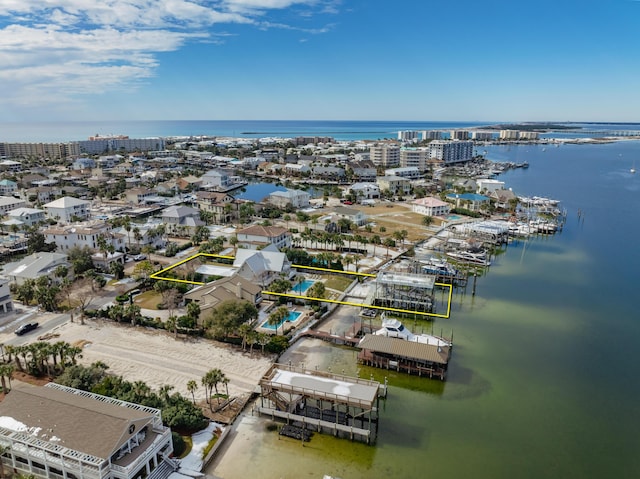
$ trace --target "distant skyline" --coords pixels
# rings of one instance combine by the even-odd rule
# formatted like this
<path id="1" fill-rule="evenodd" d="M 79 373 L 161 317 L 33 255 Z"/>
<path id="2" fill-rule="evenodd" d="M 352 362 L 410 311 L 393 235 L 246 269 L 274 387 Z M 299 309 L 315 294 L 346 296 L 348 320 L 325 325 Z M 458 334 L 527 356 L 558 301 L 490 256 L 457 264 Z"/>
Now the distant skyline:
<path id="1" fill-rule="evenodd" d="M 629 122 L 640 121 L 639 51 L 640 0 L 541 1 L 522 3 L 504 1 L 368 0 L 47 0 L 0 0 L 0 122 L 111 120 L 416 120 L 505 122 L 510 121 L 596 121 Z"/>

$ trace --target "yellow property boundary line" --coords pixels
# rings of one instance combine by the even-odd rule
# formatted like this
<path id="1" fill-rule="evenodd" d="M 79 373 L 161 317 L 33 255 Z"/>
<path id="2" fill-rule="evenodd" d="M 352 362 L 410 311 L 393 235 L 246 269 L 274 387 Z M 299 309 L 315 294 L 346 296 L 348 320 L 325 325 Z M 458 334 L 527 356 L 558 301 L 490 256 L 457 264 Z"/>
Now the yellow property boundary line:
<path id="1" fill-rule="evenodd" d="M 279 293 L 265 290 L 260 293 L 276 296 L 339 304 L 396 312 L 443 318 L 450 318 L 453 286 L 445 283 L 435 283 L 435 285 L 449 288 L 446 314 L 439 314 L 379 306 L 370 305 L 362 303 L 358 303 L 297 295 L 286 293 Z M 185 263 L 201 256 L 226 259 L 236 259 L 232 256 L 203 253 L 198 253 L 150 275 L 151 279 L 161 280 L 196 285 L 203 285 L 207 283 L 165 277 L 159 276 Z M 377 278 L 376 274 L 344 271 L 310 266 L 292 264 L 293 268 L 307 269 L 325 272 L 329 272 L 356 276 Z"/>

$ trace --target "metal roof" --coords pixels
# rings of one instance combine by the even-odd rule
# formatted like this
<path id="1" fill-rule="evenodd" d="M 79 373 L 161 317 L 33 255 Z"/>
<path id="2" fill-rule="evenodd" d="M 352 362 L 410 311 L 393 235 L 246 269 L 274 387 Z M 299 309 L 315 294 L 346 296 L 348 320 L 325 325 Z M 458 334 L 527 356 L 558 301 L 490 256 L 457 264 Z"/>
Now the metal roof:
<path id="1" fill-rule="evenodd" d="M 378 353 L 388 354 L 397 357 L 427 361 L 440 364 L 447 364 L 450 356 L 450 347 L 444 347 L 405 340 L 397 338 L 367 334 L 358 345 L 359 348 Z"/>

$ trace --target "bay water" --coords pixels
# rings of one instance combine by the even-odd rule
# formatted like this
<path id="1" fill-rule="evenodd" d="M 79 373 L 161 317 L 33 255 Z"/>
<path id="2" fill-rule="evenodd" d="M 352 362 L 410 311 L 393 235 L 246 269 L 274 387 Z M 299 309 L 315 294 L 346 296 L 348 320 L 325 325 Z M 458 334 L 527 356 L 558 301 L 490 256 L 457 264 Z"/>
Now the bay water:
<path id="1" fill-rule="evenodd" d="M 640 359 L 640 315 L 638 311 L 640 258 L 636 245 L 640 237 L 640 176 L 629 173 L 634 159 L 640 159 L 640 142 L 625 141 L 598 145 L 564 145 L 559 148 L 527 145 L 487 147 L 487 157 L 500 161 L 529 162 L 530 168 L 511 171 L 499 177 L 519 195 L 547 196 L 561 200 L 568 216 L 563 231 L 553 236 L 538 236 L 512 243 L 494 259 L 488 273 L 478 279 L 475 296 L 470 289 L 455 294 L 450 319 L 436 319 L 434 329 L 454 332 L 454 349 L 447 381 L 443 382 L 357 366 L 355 351 L 322 343 L 304 343 L 288 357 L 303 360 L 306 349 L 322 359 L 314 366 L 389 381 L 389 395 L 381 404 L 379 436 L 376 445 L 369 446 L 318 434 L 304 447 L 297 441 L 283 439 L 265 428 L 266 419 L 255 419 L 253 437 L 241 446 L 247 448 L 242 461 L 217 459 L 210 472 L 226 479 L 246 477 L 321 477 L 326 473 L 343 479 L 366 478 L 553 478 L 640 477 L 640 437 L 636 429 L 640 423 Z"/>

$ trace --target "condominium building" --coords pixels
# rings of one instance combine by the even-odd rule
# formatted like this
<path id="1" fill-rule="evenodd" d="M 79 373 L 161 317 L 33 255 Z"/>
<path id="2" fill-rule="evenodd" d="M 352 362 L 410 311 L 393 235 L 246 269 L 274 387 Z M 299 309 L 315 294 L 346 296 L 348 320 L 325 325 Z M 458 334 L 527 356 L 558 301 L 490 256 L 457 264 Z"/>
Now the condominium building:
<path id="1" fill-rule="evenodd" d="M 420 136 L 420 132 L 418 131 L 404 130 L 406 131 L 399 131 L 398 134 L 398 139 L 399 141 L 408 142 L 418 141 Z"/>
<path id="2" fill-rule="evenodd" d="M 450 133 L 450 138 L 453 140 L 468 140 L 470 132 L 467 130 L 451 130 Z"/>
<path id="3" fill-rule="evenodd" d="M 160 150 L 164 150 L 165 146 L 165 139 L 158 137 L 151 138 L 133 139 L 121 136 L 115 137 L 107 137 L 97 136 L 85 141 L 78 141 L 77 144 L 81 153 L 88 154 L 101 154 L 111 152 L 155 151 Z"/>
<path id="4" fill-rule="evenodd" d="M 499 139 L 504 140 L 517 140 L 519 136 L 519 132 L 516 130 L 500 130 L 499 135 Z"/>
<path id="5" fill-rule="evenodd" d="M 469 141 L 447 140 L 434 140 L 429 144 L 430 154 L 430 158 L 444 162 L 444 165 L 468 161 L 473 158 L 473 142 Z"/>
<path id="6" fill-rule="evenodd" d="M 528 140 L 538 140 L 539 138 L 539 132 L 531 131 L 519 131 L 518 134 L 519 139 Z"/>
<path id="7" fill-rule="evenodd" d="M 11 391 L 0 403 L 0 445 L 5 450 L 2 458 L 5 468 L 38 478 L 69 479 L 165 479 L 176 470 L 175 463 L 170 457 L 173 451 L 171 430 L 163 425 L 160 410 L 107 397 L 52 383 L 43 387 L 35 386 L 26 383 L 14 382 Z"/>
<path id="8" fill-rule="evenodd" d="M 396 144 L 391 144 L 383 144 L 372 146 L 370 148 L 370 159 L 376 167 L 392 167 L 400 165 L 400 147 Z"/>
<path id="9" fill-rule="evenodd" d="M 492 140 L 494 133 L 487 131 L 473 131 L 472 134 L 472 138 L 473 140 L 484 141 Z"/>
<path id="10" fill-rule="evenodd" d="M 430 147 L 425 147 L 423 148 L 402 148 L 400 151 L 400 167 L 404 168 L 413 167 L 417 168 L 423 174 L 427 169 L 427 165 L 430 158 Z"/>
<path id="11" fill-rule="evenodd" d="M 423 141 L 426 140 L 437 140 L 442 139 L 442 132 L 437 130 L 424 130 L 426 131 L 422 131 L 421 136 Z"/>
<path id="12" fill-rule="evenodd" d="M 32 157 L 37 158 L 56 158 L 61 159 L 70 156 L 76 156 L 81 153 L 76 142 L 70 142 L 68 143 L 4 143 L 0 144 L 0 151 L 2 155 L 8 158 L 28 158 Z"/>

